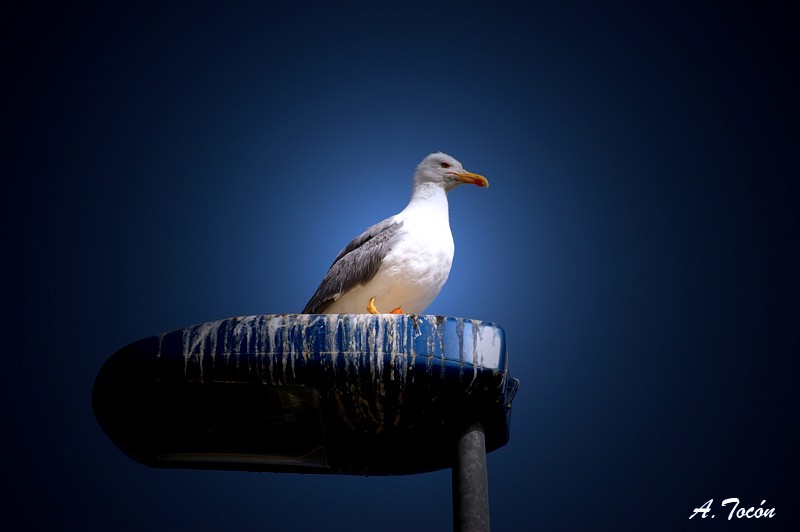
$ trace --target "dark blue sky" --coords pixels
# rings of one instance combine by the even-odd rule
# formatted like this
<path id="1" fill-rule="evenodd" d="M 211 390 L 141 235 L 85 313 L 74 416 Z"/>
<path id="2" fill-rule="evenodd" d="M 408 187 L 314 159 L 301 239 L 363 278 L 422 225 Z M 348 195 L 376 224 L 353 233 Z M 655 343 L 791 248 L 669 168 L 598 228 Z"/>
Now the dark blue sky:
<path id="1" fill-rule="evenodd" d="M 236 2 L 174 6 L 161 2 L 61 5 L 27 2 L 5 7 L 2 17 L 6 152 L 3 157 L 3 439 L 8 511 L 30 530 L 323 530 L 447 530 L 451 525 L 450 472 L 395 478 L 330 477 L 147 469 L 117 451 L 91 414 L 91 388 L 98 369 L 113 351 L 143 336 L 229 316 L 300 311 L 340 248 L 361 230 L 406 205 L 413 168 L 430 151 L 446 151 L 492 182 L 488 190 L 462 186 L 449 195 L 456 254 L 449 282 L 427 312 L 496 322 L 506 330 L 512 373 L 523 382 L 514 404 L 511 442 L 489 456 L 491 519 L 495 530 L 710 530 L 712 521 L 687 520 L 692 509 L 710 499 L 741 498 L 742 505 L 776 507 L 777 516 L 768 522 L 732 523 L 719 508 L 714 528 L 787 529 L 797 525 L 800 346 L 798 179 L 798 10 L 767 3 L 743 7 L 724 2 L 668 2 L 656 7 L 610 3 L 392 3 Z"/>

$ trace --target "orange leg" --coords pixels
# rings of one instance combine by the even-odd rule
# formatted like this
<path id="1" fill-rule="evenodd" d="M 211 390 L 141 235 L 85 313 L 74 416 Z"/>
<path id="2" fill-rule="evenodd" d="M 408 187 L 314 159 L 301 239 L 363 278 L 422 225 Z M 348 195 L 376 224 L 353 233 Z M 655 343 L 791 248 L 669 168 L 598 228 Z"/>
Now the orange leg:
<path id="1" fill-rule="evenodd" d="M 375 305 L 375 297 L 371 297 L 368 303 L 367 308 L 367 312 L 371 314 L 381 314 L 378 310 Z M 397 307 L 390 312 L 392 314 L 406 314 L 401 307 Z"/>
<path id="2" fill-rule="evenodd" d="M 375 304 L 375 297 L 371 297 L 369 301 L 367 307 L 367 309 L 368 313 L 373 314 L 379 314 L 379 312 L 376 307 Z"/>

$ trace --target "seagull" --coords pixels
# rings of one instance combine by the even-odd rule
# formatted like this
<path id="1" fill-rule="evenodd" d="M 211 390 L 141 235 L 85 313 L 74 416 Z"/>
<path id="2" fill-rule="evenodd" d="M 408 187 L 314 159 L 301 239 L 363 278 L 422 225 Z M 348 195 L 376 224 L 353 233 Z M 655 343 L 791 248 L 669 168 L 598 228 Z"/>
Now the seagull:
<path id="1" fill-rule="evenodd" d="M 438 152 L 429 155 L 418 165 L 414 174 L 410 201 L 402 211 L 370 227 L 341 250 L 314 294 L 304 308 L 303 314 L 371 313 L 380 315 L 378 308 L 391 309 L 392 314 L 421 314 L 437 296 L 448 278 L 454 254 L 454 244 L 449 224 L 447 192 L 466 182 L 484 188 L 489 186 L 488 180 L 481 175 L 466 171 L 460 162 L 445 153 Z"/>

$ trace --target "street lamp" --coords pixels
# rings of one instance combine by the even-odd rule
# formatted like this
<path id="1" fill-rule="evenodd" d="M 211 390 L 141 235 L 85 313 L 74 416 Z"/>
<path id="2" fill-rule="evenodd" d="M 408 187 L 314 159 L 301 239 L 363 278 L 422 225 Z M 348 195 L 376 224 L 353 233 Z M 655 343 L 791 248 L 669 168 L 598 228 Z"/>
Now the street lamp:
<path id="1" fill-rule="evenodd" d="M 485 454 L 508 443 L 511 403 L 519 383 L 509 376 L 504 331 L 495 324 L 459 318 L 431 316 L 353 314 L 297 315 L 287 314 L 238 317 L 205 323 L 139 340 L 114 353 L 103 365 L 94 384 L 93 409 L 102 429 L 123 452 L 143 464 L 154 467 L 365 475 L 403 475 L 453 468 L 454 522 L 456 530 L 488 530 L 488 497 Z"/>

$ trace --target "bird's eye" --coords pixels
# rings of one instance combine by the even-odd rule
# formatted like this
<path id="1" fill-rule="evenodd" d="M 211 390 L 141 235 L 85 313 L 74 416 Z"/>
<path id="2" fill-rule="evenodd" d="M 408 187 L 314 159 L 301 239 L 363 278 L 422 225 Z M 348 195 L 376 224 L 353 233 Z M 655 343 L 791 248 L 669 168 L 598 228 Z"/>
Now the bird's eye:
<path id="1" fill-rule="evenodd" d="M 451 165 L 449 163 L 445 162 L 441 162 L 440 165 L 443 168 L 450 168 Z"/>

